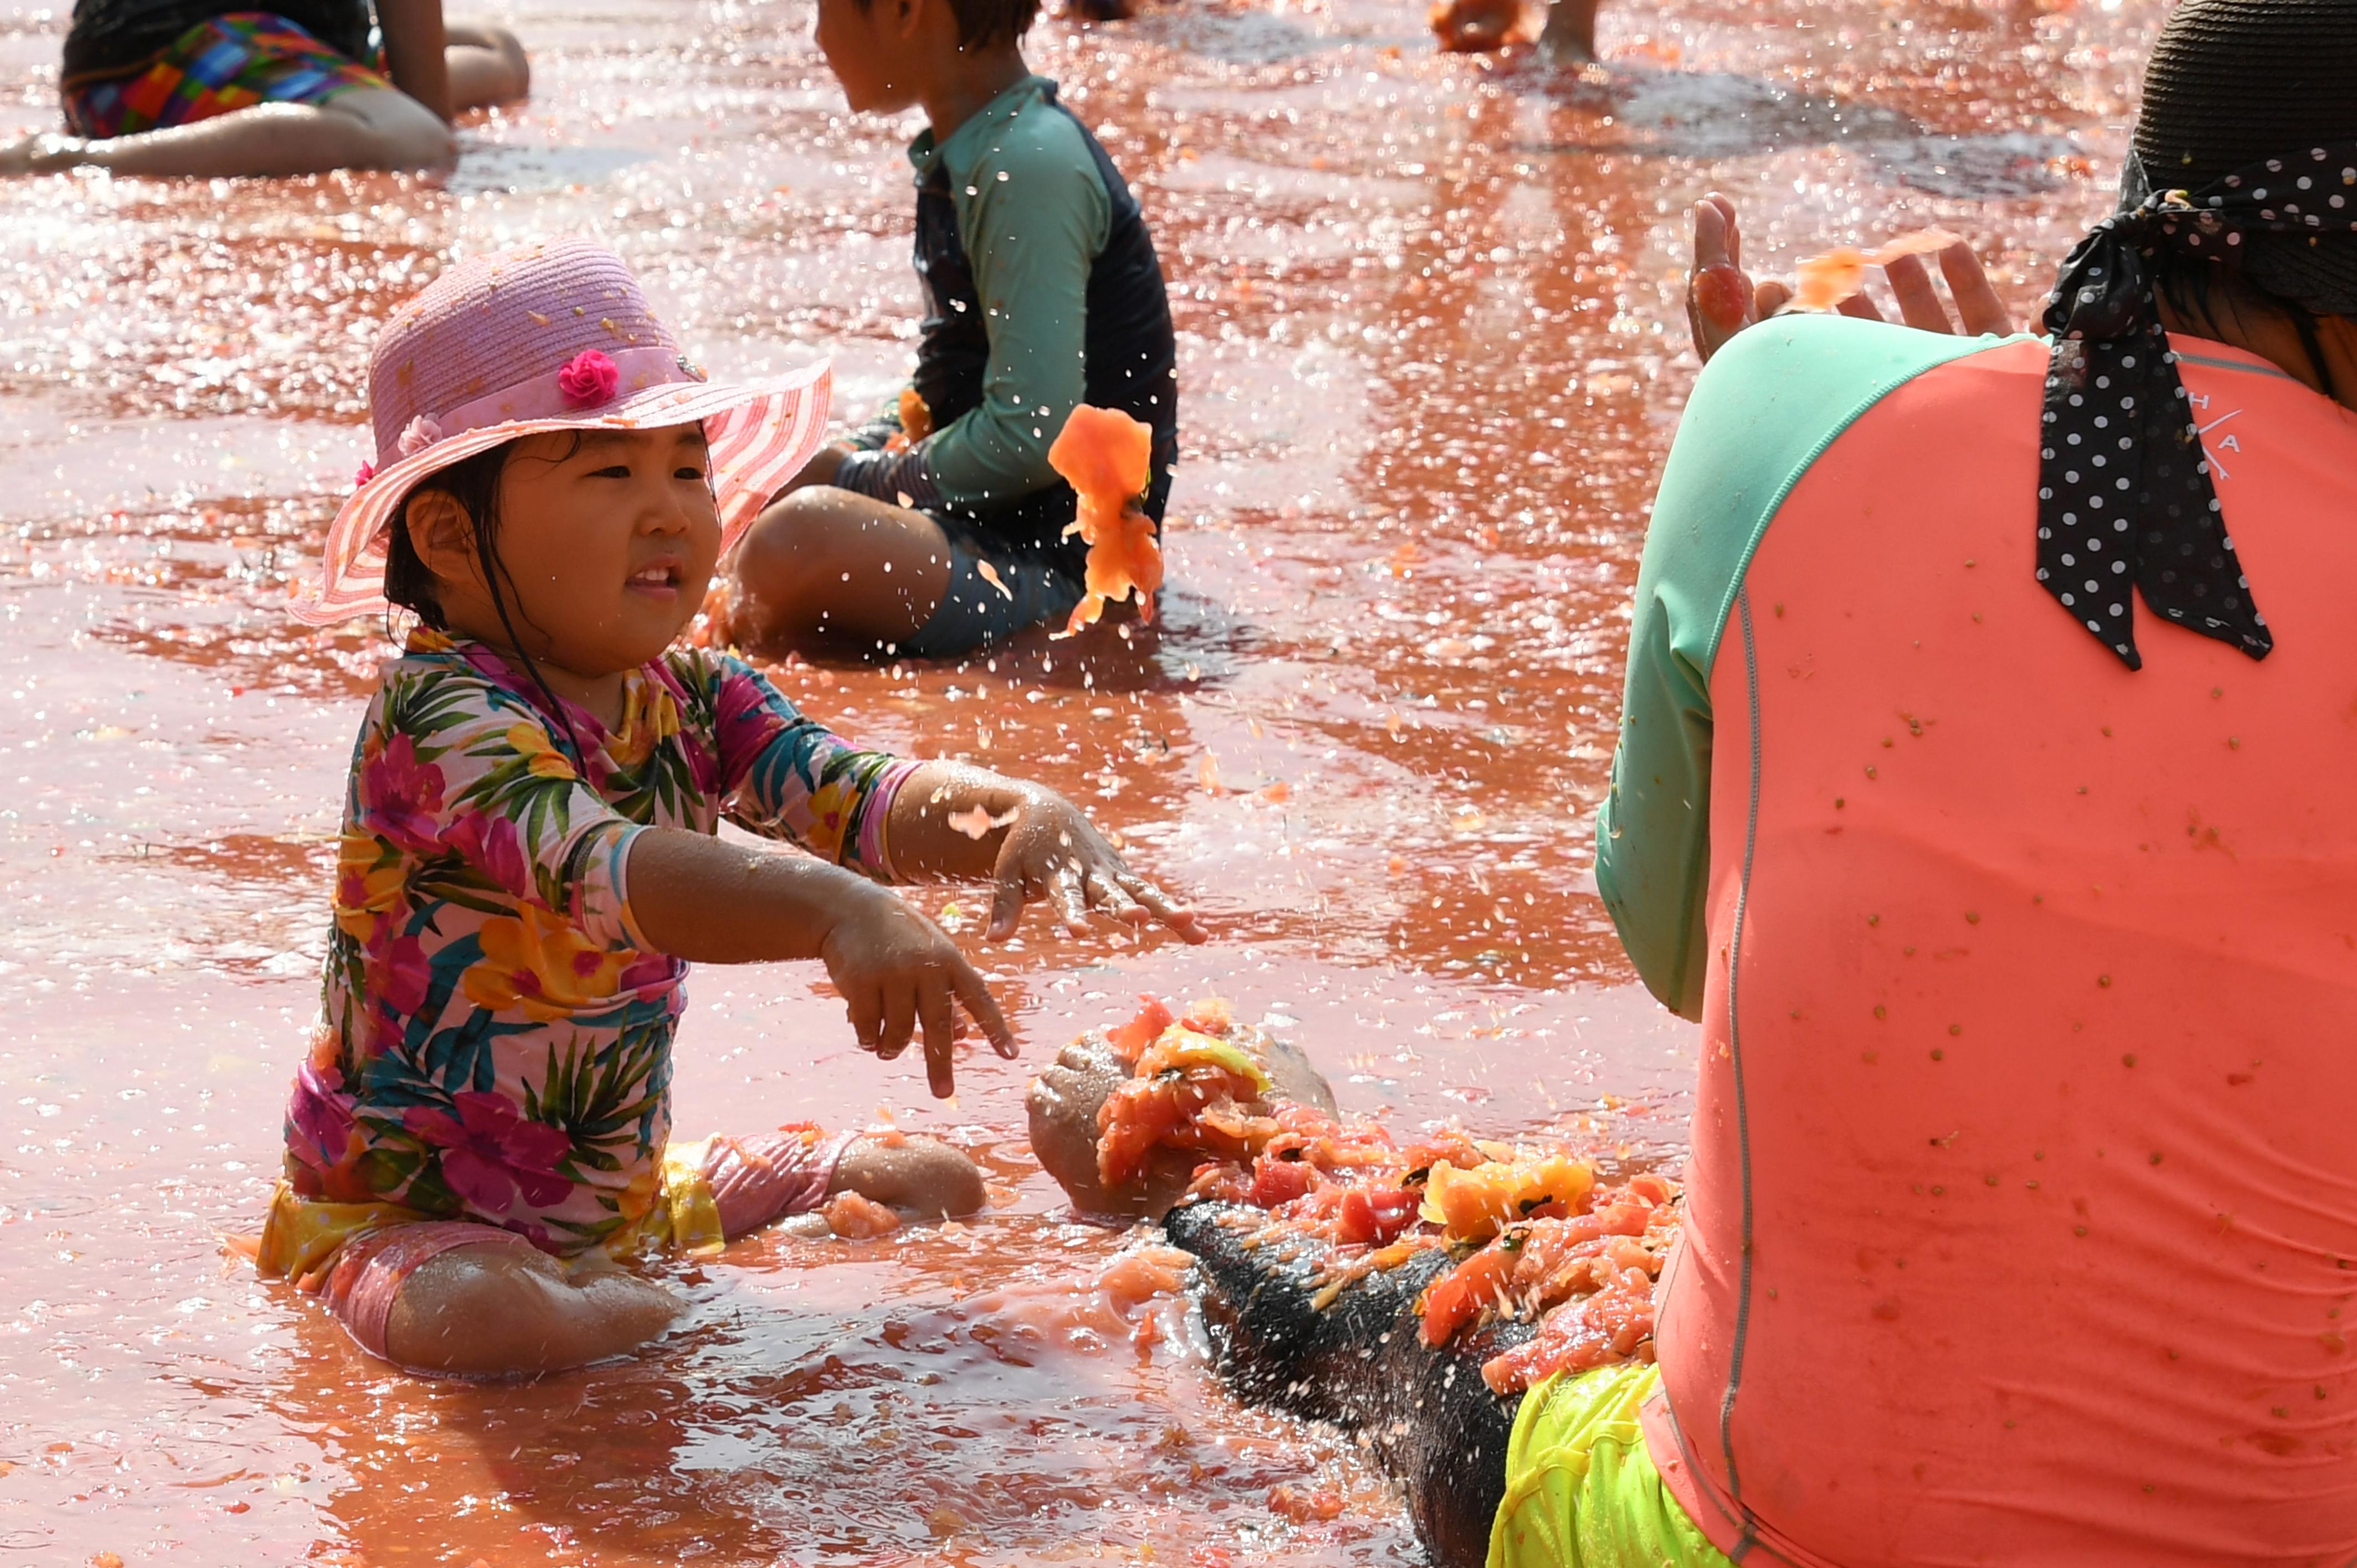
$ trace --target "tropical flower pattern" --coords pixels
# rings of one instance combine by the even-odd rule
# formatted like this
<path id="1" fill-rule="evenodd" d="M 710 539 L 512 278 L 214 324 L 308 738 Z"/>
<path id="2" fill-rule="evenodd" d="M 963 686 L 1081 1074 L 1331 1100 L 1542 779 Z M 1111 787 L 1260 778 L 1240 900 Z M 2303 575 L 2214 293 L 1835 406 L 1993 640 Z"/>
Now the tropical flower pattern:
<path id="1" fill-rule="evenodd" d="M 629 909 L 625 872 L 631 838 L 651 825 L 715 832 L 722 817 L 878 878 L 890 877 L 882 829 L 893 792 L 916 765 L 854 747 L 808 718 L 740 660 L 684 649 L 630 674 L 617 730 L 571 703 L 553 715 L 536 688 L 486 646 L 422 630 L 385 667 L 356 746 L 339 853 L 322 1024 L 291 1091 L 285 1124 L 288 1182 L 303 1198 L 398 1204 L 428 1217 L 498 1223 L 559 1254 L 579 1251 L 626 1233 L 652 1208 L 668 1134 L 672 1036 L 684 1004 L 684 963 L 647 949 Z"/>

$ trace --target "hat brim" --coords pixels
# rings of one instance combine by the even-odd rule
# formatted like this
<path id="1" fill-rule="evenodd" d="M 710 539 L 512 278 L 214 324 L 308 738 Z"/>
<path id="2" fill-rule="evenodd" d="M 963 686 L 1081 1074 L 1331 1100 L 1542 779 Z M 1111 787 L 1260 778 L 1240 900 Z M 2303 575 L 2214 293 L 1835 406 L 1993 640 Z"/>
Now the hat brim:
<path id="1" fill-rule="evenodd" d="M 782 376 L 739 383 L 676 382 L 648 389 L 608 405 L 576 415 L 511 422 L 457 433 L 377 472 L 345 501 L 329 528 L 317 574 L 296 587 L 289 611 L 300 622 L 319 627 L 384 610 L 383 580 L 390 524 L 417 485 L 433 474 L 500 445 L 535 434 L 589 429 L 658 429 L 684 424 L 705 423 L 725 554 L 773 495 L 813 456 L 823 440 L 831 400 L 831 364 L 823 360 Z"/>

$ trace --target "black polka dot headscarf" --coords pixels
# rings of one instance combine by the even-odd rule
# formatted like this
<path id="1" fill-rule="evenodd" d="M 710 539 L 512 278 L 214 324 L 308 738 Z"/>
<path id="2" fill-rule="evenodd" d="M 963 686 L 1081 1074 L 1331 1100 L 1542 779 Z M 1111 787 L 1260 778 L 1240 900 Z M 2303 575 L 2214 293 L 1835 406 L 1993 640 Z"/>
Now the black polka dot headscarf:
<path id="1" fill-rule="evenodd" d="M 2131 627 L 2134 596 L 2168 619 L 2263 659 L 2274 644 L 2228 532 L 2189 401 L 2155 306 L 2153 259 L 2166 247 L 2190 256 L 2234 262 L 2248 235 L 2357 235 L 2357 142 L 2344 140 L 2254 164 L 2195 190 L 2158 190 L 2095 228 L 2071 254 L 2043 318 L 2054 338 L 2045 391 L 2039 501 L 2038 578 L 2068 611 L 2133 670 L 2142 666 Z"/>

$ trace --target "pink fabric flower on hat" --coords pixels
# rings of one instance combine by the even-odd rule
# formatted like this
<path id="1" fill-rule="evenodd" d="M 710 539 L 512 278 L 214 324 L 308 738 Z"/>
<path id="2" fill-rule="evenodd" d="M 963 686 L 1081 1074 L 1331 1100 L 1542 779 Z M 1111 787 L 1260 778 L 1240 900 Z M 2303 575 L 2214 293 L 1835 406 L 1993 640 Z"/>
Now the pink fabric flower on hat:
<path id="1" fill-rule="evenodd" d="M 557 373 L 559 389 L 569 403 L 578 406 L 593 406 L 610 402 L 619 390 L 619 371 L 613 360 L 602 351 L 588 349 L 578 354 Z"/>
<path id="2" fill-rule="evenodd" d="M 436 420 L 429 415 L 421 414 L 411 421 L 398 438 L 398 449 L 404 457 L 414 456 L 442 438 L 443 433 Z"/>
<path id="3" fill-rule="evenodd" d="M 355 490 L 364 488 L 374 477 L 375 469 L 371 462 L 364 460 L 358 467 L 353 478 L 353 487 Z"/>

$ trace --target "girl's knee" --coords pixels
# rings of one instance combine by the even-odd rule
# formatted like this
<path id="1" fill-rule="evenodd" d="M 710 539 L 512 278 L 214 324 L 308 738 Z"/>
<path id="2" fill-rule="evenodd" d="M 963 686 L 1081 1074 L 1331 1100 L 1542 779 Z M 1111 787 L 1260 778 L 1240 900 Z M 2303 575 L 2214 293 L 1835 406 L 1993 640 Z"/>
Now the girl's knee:
<path id="1" fill-rule="evenodd" d="M 746 598 L 786 618 L 834 603 L 845 590 L 844 575 L 855 566 L 856 524 L 849 525 L 834 499 L 844 493 L 826 487 L 807 487 L 775 500 L 757 517 L 736 549 L 730 567 Z"/>
<path id="2" fill-rule="evenodd" d="M 464 98 L 464 108 L 519 101 L 530 96 L 531 76 L 529 57 L 517 36 L 505 27 L 485 23 L 453 24 L 446 28 L 454 99 Z"/>
<path id="3" fill-rule="evenodd" d="M 927 1216 L 961 1217 L 979 1211 L 987 1198 L 982 1168 L 962 1151 L 931 1137 L 903 1137 L 892 1142 L 864 1136 L 854 1141 L 837 1165 L 831 1191 L 855 1190 L 872 1200 Z"/>
<path id="4" fill-rule="evenodd" d="M 738 552 L 758 548 L 775 556 L 800 559 L 837 553 L 847 533 L 856 534 L 856 522 L 846 531 L 847 519 L 841 502 L 846 493 L 829 486 L 807 486 L 773 499 L 757 517 Z"/>
<path id="5" fill-rule="evenodd" d="M 454 134 L 434 112 L 405 93 L 388 89 L 364 89 L 339 95 L 321 106 L 321 113 L 357 125 L 356 145 L 348 161 L 355 166 L 370 166 L 400 171 L 447 169 L 456 164 L 457 147 Z"/>
<path id="6" fill-rule="evenodd" d="M 447 1251 L 420 1265 L 402 1282 L 386 1323 L 382 1355 L 399 1366 L 422 1371 L 482 1375 L 556 1371 L 625 1352 L 662 1331 L 680 1310 L 676 1299 L 658 1285 L 621 1273 L 598 1274 L 578 1283 L 568 1280 L 555 1261 L 530 1247 L 484 1245 Z"/>
<path id="7" fill-rule="evenodd" d="M 519 38 L 506 27 L 490 27 L 485 29 L 496 48 L 510 62 L 515 72 L 520 94 L 529 88 L 530 58 Z"/>
<path id="8" fill-rule="evenodd" d="M 502 1339 L 512 1326 L 526 1334 L 561 1311 L 557 1292 L 565 1286 L 555 1262 L 533 1249 L 489 1243 L 450 1251 L 423 1262 L 400 1281 L 386 1319 L 381 1353 L 399 1365 L 432 1370 L 479 1369 L 458 1364 L 482 1350 L 486 1329 Z"/>

